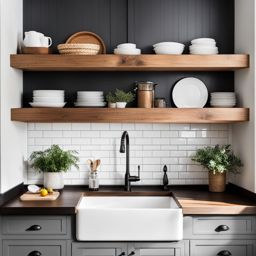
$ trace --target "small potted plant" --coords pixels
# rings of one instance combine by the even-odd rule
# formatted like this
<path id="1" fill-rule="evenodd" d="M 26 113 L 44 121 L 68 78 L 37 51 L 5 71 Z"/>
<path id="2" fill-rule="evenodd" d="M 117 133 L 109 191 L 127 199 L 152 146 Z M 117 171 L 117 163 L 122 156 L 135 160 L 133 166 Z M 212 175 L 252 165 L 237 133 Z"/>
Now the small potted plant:
<path id="1" fill-rule="evenodd" d="M 106 99 L 108 103 L 108 107 L 111 108 L 116 108 L 116 101 L 115 94 L 114 96 L 112 92 L 110 92 L 106 95 Z"/>
<path id="2" fill-rule="evenodd" d="M 58 145 L 52 145 L 51 148 L 44 151 L 36 151 L 31 154 L 30 159 L 32 168 L 39 171 L 44 173 L 44 187 L 46 188 L 59 189 L 63 189 L 64 185 L 63 172 L 67 172 L 72 166 L 78 167 L 77 163 L 79 159 L 76 155 L 78 153 L 75 151 L 70 151 L 72 150 L 65 151 L 61 149 Z"/>
<path id="3" fill-rule="evenodd" d="M 209 190 L 212 192 L 224 192 L 226 187 L 226 173 L 231 172 L 238 173 L 238 168 L 242 167 L 242 163 L 240 159 L 236 156 L 234 154 L 231 148 L 231 145 L 227 145 L 221 146 L 217 145 L 214 147 L 206 147 L 202 149 L 198 149 L 194 157 L 192 157 L 192 160 L 199 163 L 209 171 Z"/>
<path id="4" fill-rule="evenodd" d="M 125 108 L 127 104 L 128 103 L 132 102 L 133 100 L 134 102 L 135 96 L 132 92 L 127 92 L 127 93 L 122 90 L 116 89 L 115 94 L 115 99 L 117 108 Z"/>

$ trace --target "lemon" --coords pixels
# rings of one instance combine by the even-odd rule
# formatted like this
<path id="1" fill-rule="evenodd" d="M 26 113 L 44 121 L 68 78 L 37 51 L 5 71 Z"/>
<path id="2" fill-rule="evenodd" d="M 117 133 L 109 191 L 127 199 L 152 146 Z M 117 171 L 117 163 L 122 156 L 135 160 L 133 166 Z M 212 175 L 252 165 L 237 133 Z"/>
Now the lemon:
<path id="1" fill-rule="evenodd" d="M 48 193 L 51 194 L 54 192 L 52 188 L 47 188 Z"/>
<path id="2" fill-rule="evenodd" d="M 44 197 L 48 195 L 48 193 L 47 189 L 44 188 L 40 190 L 40 194 L 43 198 Z"/>

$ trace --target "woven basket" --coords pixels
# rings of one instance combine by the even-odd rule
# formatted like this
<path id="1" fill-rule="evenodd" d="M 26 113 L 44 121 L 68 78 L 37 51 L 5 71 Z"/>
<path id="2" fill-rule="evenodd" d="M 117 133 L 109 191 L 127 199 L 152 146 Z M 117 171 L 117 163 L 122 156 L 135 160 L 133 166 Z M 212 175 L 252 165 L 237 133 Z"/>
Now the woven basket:
<path id="1" fill-rule="evenodd" d="M 77 43 L 79 44 L 62 44 L 58 45 L 58 50 L 73 49 L 85 49 L 100 50 L 100 45 L 96 44 L 83 44 Z"/>
<path id="2" fill-rule="evenodd" d="M 96 44 L 62 44 L 58 45 L 59 54 L 70 55 L 95 55 L 99 54 L 100 48 L 100 46 Z"/>

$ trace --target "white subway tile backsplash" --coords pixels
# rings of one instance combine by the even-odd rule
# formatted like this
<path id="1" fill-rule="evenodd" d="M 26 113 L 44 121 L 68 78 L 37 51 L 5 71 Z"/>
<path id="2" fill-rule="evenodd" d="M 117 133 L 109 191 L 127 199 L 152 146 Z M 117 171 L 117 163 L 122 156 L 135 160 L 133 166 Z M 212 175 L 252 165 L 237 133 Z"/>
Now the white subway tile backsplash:
<path id="1" fill-rule="evenodd" d="M 220 144 L 227 144 L 230 139 L 230 128 L 228 125 L 190 124 L 138 124 L 130 123 L 118 124 L 84 123 L 46 123 L 30 123 L 28 126 L 28 156 L 34 151 L 42 150 L 47 148 L 54 144 L 59 144 L 66 150 L 76 150 L 79 154 L 80 159 L 78 171 L 74 167 L 64 175 L 66 184 L 79 185 L 88 184 L 88 178 L 89 168 L 86 161 L 90 158 L 100 158 L 102 162 L 99 172 L 101 184 L 110 185 L 120 185 L 124 183 L 125 163 L 125 154 L 119 153 L 121 135 L 124 130 L 128 130 L 130 137 L 130 167 L 132 175 L 136 175 L 138 166 L 141 165 L 141 181 L 134 185 L 161 185 L 163 176 L 163 166 L 167 164 L 169 181 L 170 184 L 207 184 L 207 171 L 190 159 L 198 148 Z M 32 170 L 28 170 L 27 183 L 35 183 L 42 182 L 43 175 Z"/>

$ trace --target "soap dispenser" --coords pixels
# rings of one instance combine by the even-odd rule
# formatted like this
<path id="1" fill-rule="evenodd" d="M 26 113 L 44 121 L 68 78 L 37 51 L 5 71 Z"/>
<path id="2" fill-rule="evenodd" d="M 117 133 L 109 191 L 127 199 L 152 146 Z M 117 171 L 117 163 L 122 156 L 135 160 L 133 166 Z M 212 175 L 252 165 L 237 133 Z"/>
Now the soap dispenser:
<path id="1" fill-rule="evenodd" d="M 168 187 L 169 182 L 167 174 L 167 166 L 165 165 L 163 169 L 164 174 L 163 177 L 163 189 L 164 191 L 168 191 L 169 190 Z"/>

